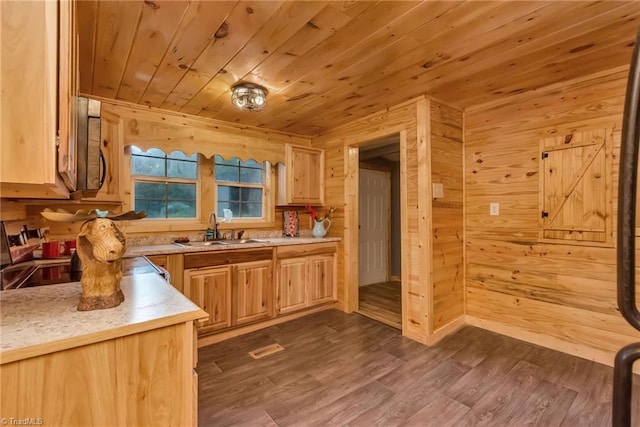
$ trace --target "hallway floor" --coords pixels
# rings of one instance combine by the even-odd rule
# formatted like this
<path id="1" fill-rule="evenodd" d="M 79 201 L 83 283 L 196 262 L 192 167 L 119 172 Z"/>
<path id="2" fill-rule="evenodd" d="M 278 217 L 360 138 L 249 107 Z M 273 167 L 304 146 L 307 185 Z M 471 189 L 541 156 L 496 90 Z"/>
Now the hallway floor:
<path id="1" fill-rule="evenodd" d="M 397 281 L 391 281 L 389 282 L 379 283 L 359 287 L 359 305 L 358 312 L 366 316 L 384 323 L 397 329 L 401 330 L 402 326 L 401 309 L 402 311 L 401 288 L 401 283 Z"/>

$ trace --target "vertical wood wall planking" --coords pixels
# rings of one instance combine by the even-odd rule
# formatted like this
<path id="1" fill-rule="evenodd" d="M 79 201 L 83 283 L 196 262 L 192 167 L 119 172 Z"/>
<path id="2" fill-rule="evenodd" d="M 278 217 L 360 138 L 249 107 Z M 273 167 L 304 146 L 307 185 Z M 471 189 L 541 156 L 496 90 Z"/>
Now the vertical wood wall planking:
<path id="1" fill-rule="evenodd" d="M 443 183 L 445 197 L 432 200 L 432 264 L 431 268 L 433 292 L 433 328 L 435 332 L 464 314 L 464 287 L 463 276 L 464 272 L 463 239 L 463 137 L 462 111 L 432 100 L 430 109 L 431 163 L 431 179 L 433 183 Z"/>
<path id="2" fill-rule="evenodd" d="M 401 169 L 402 195 L 402 267 L 403 335 L 423 343 L 433 342 L 429 337 L 439 329 L 464 314 L 464 296 L 462 290 L 462 125 L 462 112 L 421 97 L 334 130 L 313 140 L 311 145 L 325 150 L 325 204 L 343 206 L 336 216 L 331 234 L 342 238 L 338 254 L 338 294 L 339 306 L 348 312 L 357 309 L 357 211 L 354 207 L 357 200 L 357 179 L 350 175 L 357 166 L 357 147 L 375 139 L 396 133 L 401 133 L 401 157 L 405 164 Z M 436 178 L 445 185 L 445 200 L 434 204 L 431 197 L 431 182 Z M 432 211 L 434 207 L 438 212 L 437 218 L 442 228 L 437 232 L 432 225 Z M 442 243 L 431 244 L 442 235 Z M 432 161 L 438 165 L 436 170 L 432 170 Z M 439 251 L 435 259 L 433 250 Z M 434 279 L 439 284 L 434 288 Z M 432 145 L 434 137 L 438 143 Z M 452 240 L 444 235 L 454 236 Z M 441 264 L 433 264 L 434 259 Z"/>
<path id="3" fill-rule="evenodd" d="M 555 136 L 603 128 L 613 128 L 613 154 L 606 153 L 613 161 L 611 197 L 615 219 L 617 208 L 617 187 L 621 124 L 627 69 L 614 69 L 609 72 L 545 88 L 531 93 L 514 96 L 503 104 L 476 108 L 465 114 L 466 165 L 465 169 L 466 261 L 466 279 L 467 319 L 470 323 L 611 365 L 616 351 L 622 346 L 640 340 L 640 334 L 625 323 L 616 308 L 616 248 L 586 246 L 575 243 L 557 244 L 541 242 L 539 238 L 538 176 L 539 140 Z M 489 216 L 490 202 L 500 202 L 500 216 Z"/>

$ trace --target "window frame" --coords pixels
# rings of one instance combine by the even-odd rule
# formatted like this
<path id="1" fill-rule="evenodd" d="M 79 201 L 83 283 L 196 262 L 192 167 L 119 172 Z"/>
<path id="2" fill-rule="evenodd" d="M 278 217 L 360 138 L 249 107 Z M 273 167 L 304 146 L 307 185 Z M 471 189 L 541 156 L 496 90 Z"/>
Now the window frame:
<path id="1" fill-rule="evenodd" d="M 134 226 L 137 233 L 165 232 L 169 231 L 178 232 L 203 232 L 209 225 L 209 216 L 211 212 L 217 212 L 217 187 L 215 183 L 213 166 L 214 162 L 213 157 L 207 158 L 198 152 L 198 176 L 196 186 L 196 218 L 146 218 L 141 221 L 130 222 L 124 221 L 125 231 L 129 224 Z M 263 163 L 263 212 L 264 216 L 261 220 L 234 218 L 231 223 L 222 222 L 218 219 L 219 229 L 225 230 L 237 229 L 241 227 L 256 229 L 277 227 L 275 220 L 276 196 L 275 179 L 275 168 L 268 161 Z M 121 172 L 123 211 L 134 210 L 135 204 L 133 187 L 134 179 L 131 173 L 132 159 L 131 146 L 135 144 L 125 146 L 124 166 Z M 171 151 L 180 150 L 176 148 Z"/>
<path id="2" fill-rule="evenodd" d="M 213 171 L 212 177 L 213 181 L 213 200 L 214 210 L 220 219 L 223 213 L 218 212 L 218 202 L 219 204 L 218 192 L 219 186 L 223 186 L 245 188 L 256 188 L 262 190 L 262 198 L 261 202 L 262 206 L 262 215 L 259 217 L 238 217 L 234 216 L 231 223 L 261 223 L 267 220 L 268 216 L 268 210 L 267 195 L 268 191 L 267 184 L 268 177 L 270 174 L 270 166 L 268 162 L 257 163 L 262 166 L 262 175 L 263 179 L 261 184 L 253 183 L 248 183 L 236 181 L 218 181 L 215 177 L 215 169 L 216 167 L 215 156 L 210 159 L 212 165 Z M 236 156 L 229 160 L 238 159 L 242 162 L 245 161 Z M 242 169 L 242 165 L 237 165 L 238 169 Z M 251 169 L 259 169 L 257 168 L 248 168 Z M 220 156 L 225 160 L 224 157 Z"/>

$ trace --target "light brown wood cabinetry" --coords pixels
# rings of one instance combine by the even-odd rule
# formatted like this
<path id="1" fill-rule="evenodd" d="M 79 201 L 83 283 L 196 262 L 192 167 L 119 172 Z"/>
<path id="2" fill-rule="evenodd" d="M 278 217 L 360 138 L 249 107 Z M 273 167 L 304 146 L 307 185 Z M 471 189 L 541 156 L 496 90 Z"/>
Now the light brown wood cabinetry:
<path id="1" fill-rule="evenodd" d="M 277 303 L 277 311 L 281 314 L 301 309 L 306 307 L 308 303 L 307 298 L 308 266 L 308 262 L 306 258 L 292 258 L 288 259 L 279 260 L 277 266 L 277 290 L 278 294 Z"/>
<path id="2" fill-rule="evenodd" d="M 2 394 L 0 413 L 8 419 L 40 418 L 45 425 L 192 425 L 194 402 L 198 397 L 193 392 L 193 325 L 191 321 L 30 358 L 2 365 L 0 378 Z"/>
<path id="3" fill-rule="evenodd" d="M 277 205 L 324 205 L 324 151 L 308 147 L 286 144 L 285 149 L 285 165 L 278 163 L 278 190 Z"/>
<path id="4" fill-rule="evenodd" d="M 323 243 L 321 244 L 314 244 L 278 247 L 276 251 L 277 264 L 276 268 L 277 274 L 276 305 L 279 314 L 281 314 L 336 300 L 336 287 L 337 281 L 335 263 L 335 254 L 337 249 L 335 243 Z"/>
<path id="5" fill-rule="evenodd" d="M 204 333 L 206 333 L 231 326 L 231 267 L 227 266 L 215 267 L 190 270 L 185 272 L 184 290 L 184 294 L 195 303 L 203 310 L 209 314 L 209 319 L 199 322 L 199 329 Z"/>
<path id="6" fill-rule="evenodd" d="M 239 264 L 234 267 L 234 280 L 233 295 L 235 312 L 234 315 L 234 325 L 239 325 L 268 318 L 273 316 L 273 285 L 272 278 L 273 264 L 271 260 L 265 260 L 248 263 Z"/>
<path id="7" fill-rule="evenodd" d="M 77 93 L 77 43 L 74 24 L 75 2 L 1 2 L 1 27 L 2 59 L 0 81 L 2 88 L 1 102 L 0 187 L 0 197 L 18 197 L 69 198 L 69 190 L 74 190 L 76 183 L 75 140 L 75 113 L 72 100 Z M 57 147 L 55 139 L 59 135 Z"/>
<path id="8" fill-rule="evenodd" d="M 199 332 L 202 336 L 228 327 L 255 322 L 273 317 L 274 313 L 273 254 L 273 248 L 192 253 L 184 255 L 184 294 L 210 315 L 209 320 L 201 325 Z"/>
<path id="9" fill-rule="evenodd" d="M 310 286 L 309 287 L 309 304 L 314 305 L 335 300 L 336 289 L 335 291 L 336 283 L 335 270 L 334 266 L 335 262 L 335 254 L 328 254 L 309 257 Z"/>

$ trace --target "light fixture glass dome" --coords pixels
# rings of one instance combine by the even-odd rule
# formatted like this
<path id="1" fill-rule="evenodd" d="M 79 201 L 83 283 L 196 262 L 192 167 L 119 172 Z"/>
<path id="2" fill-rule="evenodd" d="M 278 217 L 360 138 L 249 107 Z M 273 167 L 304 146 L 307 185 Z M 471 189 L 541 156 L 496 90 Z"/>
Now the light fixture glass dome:
<path id="1" fill-rule="evenodd" d="M 257 111 L 264 109 L 267 105 L 266 97 L 268 92 L 264 87 L 250 83 L 239 83 L 232 87 L 232 103 L 237 107 L 244 110 Z"/>

